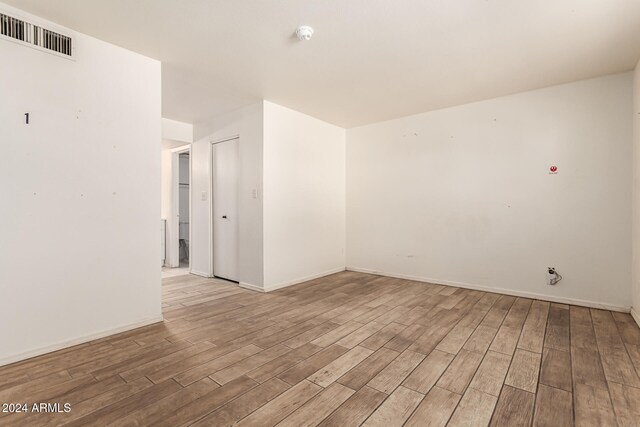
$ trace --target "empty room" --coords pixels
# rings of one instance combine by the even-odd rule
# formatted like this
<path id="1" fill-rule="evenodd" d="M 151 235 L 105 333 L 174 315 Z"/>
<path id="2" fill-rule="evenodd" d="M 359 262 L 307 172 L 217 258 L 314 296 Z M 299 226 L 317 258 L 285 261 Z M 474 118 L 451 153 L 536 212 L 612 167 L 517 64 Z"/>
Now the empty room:
<path id="1" fill-rule="evenodd" d="M 0 200 L 0 426 L 551 426 L 640 426 L 640 1 L 633 0 L 0 0 L 0 123 L 2 196 Z"/>

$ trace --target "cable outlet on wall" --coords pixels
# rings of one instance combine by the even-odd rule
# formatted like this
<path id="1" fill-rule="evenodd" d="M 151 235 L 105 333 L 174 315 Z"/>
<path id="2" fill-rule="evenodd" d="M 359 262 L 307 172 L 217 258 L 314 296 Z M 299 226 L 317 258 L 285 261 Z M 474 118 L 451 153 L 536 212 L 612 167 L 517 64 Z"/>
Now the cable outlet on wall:
<path id="1" fill-rule="evenodd" d="M 548 266 L 547 271 L 546 283 L 551 286 L 556 285 L 561 279 L 562 281 L 562 276 L 558 273 L 556 271 L 554 267 L 549 267 Z"/>

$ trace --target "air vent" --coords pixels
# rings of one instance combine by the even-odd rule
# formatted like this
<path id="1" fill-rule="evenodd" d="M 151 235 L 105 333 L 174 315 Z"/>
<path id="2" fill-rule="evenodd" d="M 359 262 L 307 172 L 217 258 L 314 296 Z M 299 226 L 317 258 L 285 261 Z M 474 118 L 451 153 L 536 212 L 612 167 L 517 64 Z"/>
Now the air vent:
<path id="1" fill-rule="evenodd" d="M 72 58 L 72 38 L 19 19 L 0 13 L 0 35 L 35 46 L 67 56 Z"/>

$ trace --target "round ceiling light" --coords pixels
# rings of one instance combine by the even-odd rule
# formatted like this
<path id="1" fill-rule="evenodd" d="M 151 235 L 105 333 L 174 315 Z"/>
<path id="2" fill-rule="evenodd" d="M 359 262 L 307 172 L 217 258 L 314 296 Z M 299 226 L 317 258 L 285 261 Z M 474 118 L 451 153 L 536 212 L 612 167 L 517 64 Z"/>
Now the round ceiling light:
<path id="1" fill-rule="evenodd" d="M 305 25 L 300 25 L 296 30 L 296 35 L 300 41 L 306 41 L 310 40 L 313 35 L 314 31 L 312 27 Z"/>

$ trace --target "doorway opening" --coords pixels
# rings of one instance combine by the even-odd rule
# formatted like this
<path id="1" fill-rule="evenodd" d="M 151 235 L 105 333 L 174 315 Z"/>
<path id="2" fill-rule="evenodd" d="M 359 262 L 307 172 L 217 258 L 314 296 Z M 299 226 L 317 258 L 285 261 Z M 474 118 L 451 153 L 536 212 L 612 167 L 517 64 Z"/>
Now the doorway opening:
<path id="1" fill-rule="evenodd" d="M 190 152 L 179 153 L 178 160 L 178 239 L 178 266 L 181 268 L 188 268 L 190 264 L 190 172 Z"/>
<path id="2" fill-rule="evenodd" d="M 235 282 L 239 282 L 238 267 L 238 258 L 239 214 L 238 201 L 239 179 L 239 137 L 235 137 L 211 143 L 211 205 L 210 209 L 211 225 L 211 250 L 210 275 L 216 277 Z"/>
<path id="3" fill-rule="evenodd" d="M 166 245 L 165 268 L 175 269 L 174 274 L 186 274 L 191 272 L 191 261 L 192 257 L 191 250 L 191 204 L 192 196 L 191 192 L 192 172 L 191 145 L 184 145 L 170 150 L 170 166 L 168 180 L 170 180 L 170 190 L 167 196 L 170 206 L 166 218 Z"/>

